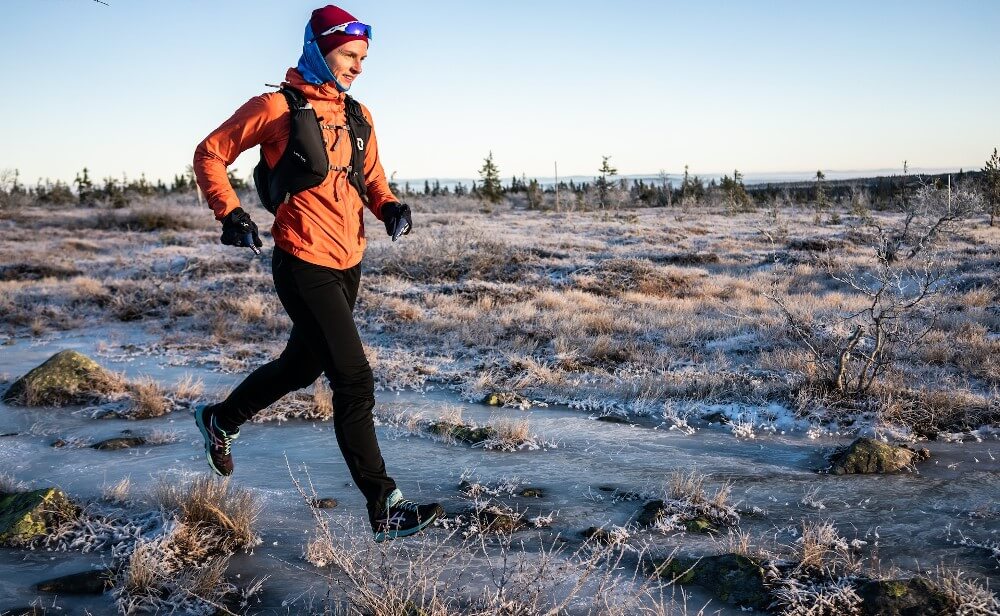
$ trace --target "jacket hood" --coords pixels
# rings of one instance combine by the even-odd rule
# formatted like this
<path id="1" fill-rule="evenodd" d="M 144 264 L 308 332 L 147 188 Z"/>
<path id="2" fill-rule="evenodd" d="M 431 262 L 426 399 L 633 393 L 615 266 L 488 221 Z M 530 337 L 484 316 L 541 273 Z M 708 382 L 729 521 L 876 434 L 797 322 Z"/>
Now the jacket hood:
<path id="1" fill-rule="evenodd" d="M 286 73 L 285 80 L 282 84 L 291 86 L 299 90 L 309 99 L 342 103 L 345 95 L 337 89 L 334 83 L 327 82 L 317 85 L 306 80 L 297 68 L 289 68 Z"/>

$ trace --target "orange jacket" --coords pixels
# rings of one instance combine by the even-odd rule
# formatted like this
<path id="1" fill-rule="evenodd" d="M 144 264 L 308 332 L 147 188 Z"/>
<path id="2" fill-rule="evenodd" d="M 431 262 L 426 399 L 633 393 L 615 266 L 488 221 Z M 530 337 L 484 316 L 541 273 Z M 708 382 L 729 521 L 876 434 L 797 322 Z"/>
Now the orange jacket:
<path id="1" fill-rule="evenodd" d="M 289 202 L 280 207 L 271 230 L 276 245 L 306 262 L 346 270 L 360 262 L 366 245 L 363 217 L 363 202 L 349 182 L 345 171 L 331 171 L 321 185 L 292 196 Z M 227 178 L 227 168 L 242 152 L 259 144 L 267 163 L 273 168 L 284 151 L 289 136 L 290 114 L 285 97 L 279 91 L 253 97 L 199 144 L 195 152 L 193 166 L 197 181 L 217 219 L 221 220 L 241 203 Z M 315 85 L 305 81 L 296 69 L 289 68 L 285 83 L 300 90 L 315 108 L 329 152 L 330 166 L 345 167 L 350 166 L 352 147 L 347 130 L 344 97 L 332 84 Z M 399 200 L 390 191 L 378 154 L 374 126 L 369 110 L 362 105 L 362 111 L 373 129 L 365 151 L 365 176 L 370 209 L 380 221 L 382 204 Z"/>

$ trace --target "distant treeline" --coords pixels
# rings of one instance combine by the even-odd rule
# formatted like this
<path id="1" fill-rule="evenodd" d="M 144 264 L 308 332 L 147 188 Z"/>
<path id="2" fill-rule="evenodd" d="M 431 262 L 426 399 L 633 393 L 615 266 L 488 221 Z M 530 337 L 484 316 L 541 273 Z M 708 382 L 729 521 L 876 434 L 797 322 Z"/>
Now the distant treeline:
<path id="1" fill-rule="evenodd" d="M 952 186 L 972 181 L 978 183 L 984 181 L 984 173 L 980 171 L 960 171 L 956 173 L 897 175 L 822 181 L 826 196 L 833 201 L 849 201 L 857 190 L 864 190 L 873 206 L 890 205 L 906 191 L 914 191 L 923 186 L 933 186 L 937 188 L 947 188 L 950 179 Z M 746 186 L 744 190 L 757 200 L 775 199 L 784 196 L 793 201 L 801 203 L 816 200 L 817 180 L 757 184 Z"/>

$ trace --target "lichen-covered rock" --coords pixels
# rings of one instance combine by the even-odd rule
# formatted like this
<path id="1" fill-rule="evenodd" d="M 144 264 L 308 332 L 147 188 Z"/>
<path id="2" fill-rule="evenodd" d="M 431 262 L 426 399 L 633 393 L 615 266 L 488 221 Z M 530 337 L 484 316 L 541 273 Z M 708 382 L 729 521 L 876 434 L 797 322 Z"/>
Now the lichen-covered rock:
<path id="1" fill-rule="evenodd" d="M 866 438 L 858 438 L 846 448 L 835 453 L 831 458 L 830 472 L 837 475 L 854 474 L 893 473 L 909 469 L 916 460 L 927 458 L 911 450 L 904 447 L 890 445 L 874 439 Z M 928 451 L 926 457 L 930 455 Z"/>
<path id="2" fill-rule="evenodd" d="M 705 517 L 697 517 L 697 518 L 685 521 L 684 524 L 685 528 L 688 532 L 714 534 L 720 532 L 717 526 Z"/>
<path id="3" fill-rule="evenodd" d="M 5 403 L 27 406 L 59 406 L 69 404 L 84 404 L 98 399 L 104 394 L 121 391 L 123 387 L 120 379 L 83 354 L 72 350 L 66 350 L 55 354 L 43 363 L 15 381 L 4 394 L 3 399 Z"/>
<path id="4" fill-rule="evenodd" d="M 432 423 L 428 427 L 428 431 L 435 434 L 462 442 L 475 445 L 486 441 L 496 437 L 496 430 L 488 426 L 478 427 L 444 421 L 440 421 Z"/>
<path id="5" fill-rule="evenodd" d="M 892 580 L 870 581 L 862 585 L 857 591 L 862 600 L 862 613 L 866 616 L 908 616 L 912 615 L 929 616 L 943 616 L 956 613 L 957 605 L 925 578 L 916 577 L 906 580 Z"/>
<path id="6" fill-rule="evenodd" d="M 765 584 L 765 574 L 761 563 L 749 557 L 737 554 L 723 554 L 700 558 L 676 558 L 654 564 L 656 573 L 681 585 L 696 584 L 705 588 L 721 600 L 733 605 L 763 610 L 769 606 L 772 600 Z"/>
<path id="7" fill-rule="evenodd" d="M 62 491 L 56 488 L 45 488 L 34 491 L 0 494 L 0 545 L 21 546 L 29 544 L 36 539 L 46 536 L 52 529 L 64 520 L 74 517 L 79 512 Z"/>
<path id="8" fill-rule="evenodd" d="M 338 506 L 338 502 L 336 499 L 327 497 L 328 498 L 316 498 L 311 501 L 311 505 L 315 508 L 323 509 L 327 509 L 334 508 Z"/>

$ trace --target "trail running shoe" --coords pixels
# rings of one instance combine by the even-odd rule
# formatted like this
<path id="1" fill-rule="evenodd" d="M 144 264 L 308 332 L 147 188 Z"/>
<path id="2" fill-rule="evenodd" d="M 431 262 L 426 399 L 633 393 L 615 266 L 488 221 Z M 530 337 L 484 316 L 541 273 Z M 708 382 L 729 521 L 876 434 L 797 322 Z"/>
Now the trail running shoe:
<path id="1" fill-rule="evenodd" d="M 219 427 L 215 416 L 212 411 L 213 405 L 203 405 L 196 409 L 195 416 L 195 421 L 204 439 L 207 459 L 210 466 L 217 475 L 228 476 L 232 474 L 234 466 L 231 454 L 231 444 L 239 435 L 239 429 L 232 433 L 228 433 Z"/>
<path id="2" fill-rule="evenodd" d="M 419 505 L 411 501 L 404 499 L 400 490 L 396 489 L 387 497 L 385 506 L 374 522 L 375 541 L 379 542 L 412 535 L 420 531 L 445 513 L 443 509 L 438 503 Z"/>

